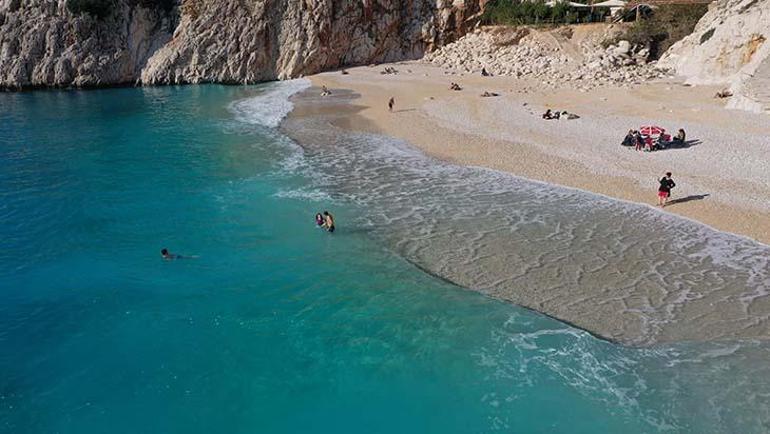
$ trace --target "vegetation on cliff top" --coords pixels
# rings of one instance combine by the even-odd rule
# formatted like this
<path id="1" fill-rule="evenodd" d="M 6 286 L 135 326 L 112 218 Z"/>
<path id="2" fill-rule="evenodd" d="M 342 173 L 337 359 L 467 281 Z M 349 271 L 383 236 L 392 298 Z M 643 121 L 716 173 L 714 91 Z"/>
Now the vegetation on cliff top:
<path id="1" fill-rule="evenodd" d="M 66 6 L 71 13 L 77 15 L 87 14 L 97 18 L 104 18 L 110 15 L 114 9 L 115 5 L 113 0 L 67 0 Z"/>
<path id="2" fill-rule="evenodd" d="M 620 40 L 628 40 L 633 45 L 641 45 L 649 47 L 651 59 L 657 59 L 673 44 L 691 33 L 698 21 L 705 13 L 708 7 L 704 4 L 692 5 L 661 5 L 655 8 L 652 14 L 643 17 L 631 24 L 629 28 L 615 39 L 607 41 L 607 46 Z M 482 19 L 483 23 L 489 25 L 527 25 L 570 24 L 603 21 L 609 11 L 605 8 L 599 8 L 595 10 L 571 8 L 566 2 L 557 2 L 553 7 L 546 5 L 545 0 L 491 0 L 486 6 Z"/>
<path id="3" fill-rule="evenodd" d="M 649 47 L 651 59 L 657 59 L 676 42 L 691 34 L 700 18 L 706 13 L 708 6 L 704 4 L 696 5 L 660 5 L 650 16 L 636 21 L 629 27 L 627 31 L 617 37 L 617 40 L 627 40 L 633 45 L 643 45 Z"/>
<path id="4" fill-rule="evenodd" d="M 108 17 L 116 9 L 116 0 L 67 0 L 66 6 L 70 12 L 76 15 L 87 14 L 100 19 Z M 129 0 L 133 4 L 145 8 L 169 13 L 176 4 L 176 0 Z"/>
<path id="5" fill-rule="evenodd" d="M 607 9 L 599 8 L 593 11 L 573 9 L 565 2 L 557 2 L 553 7 L 546 5 L 544 0 L 523 1 L 519 0 L 491 0 L 485 7 L 482 21 L 488 25 L 527 25 L 550 24 L 570 24 L 582 22 L 591 22 L 602 21 L 607 13 Z"/>

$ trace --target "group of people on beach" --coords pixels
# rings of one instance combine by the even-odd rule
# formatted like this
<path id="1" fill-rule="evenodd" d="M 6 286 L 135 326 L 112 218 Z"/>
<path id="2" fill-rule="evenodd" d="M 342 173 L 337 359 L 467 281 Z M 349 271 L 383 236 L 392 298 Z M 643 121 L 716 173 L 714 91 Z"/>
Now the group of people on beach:
<path id="1" fill-rule="evenodd" d="M 680 128 L 677 133 L 672 139 L 669 135 L 661 133 L 657 137 L 645 136 L 639 131 L 631 128 L 621 143 L 621 146 L 633 147 L 638 151 L 648 151 L 648 152 L 665 149 L 685 146 L 686 142 L 686 133 L 684 129 Z"/>
<path id="2" fill-rule="evenodd" d="M 542 115 L 542 119 L 549 120 L 558 120 L 563 118 L 571 120 L 580 118 L 577 114 L 567 112 L 566 110 L 560 111 L 552 111 L 551 109 L 547 109 Z"/>
<path id="3" fill-rule="evenodd" d="M 321 228 L 326 229 L 329 233 L 333 233 L 335 230 L 335 226 L 334 217 L 327 211 L 323 211 L 323 213 L 317 213 L 315 217 L 315 221 L 317 226 Z"/>

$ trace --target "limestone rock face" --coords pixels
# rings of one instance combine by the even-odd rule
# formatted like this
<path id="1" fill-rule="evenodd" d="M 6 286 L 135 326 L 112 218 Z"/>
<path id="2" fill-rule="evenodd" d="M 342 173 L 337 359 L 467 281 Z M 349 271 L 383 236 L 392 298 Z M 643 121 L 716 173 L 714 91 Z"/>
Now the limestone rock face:
<path id="1" fill-rule="evenodd" d="M 232 0 L 213 1 L 201 0 L 185 0 L 182 6 L 182 18 L 172 40 L 150 59 L 141 76 L 143 83 L 218 82 L 254 82 L 268 79 L 297 77 L 341 66 L 419 58 L 427 50 L 462 35 L 480 11 L 478 0 L 452 3 L 442 0 L 279 0 L 256 1 Z"/>
<path id="2" fill-rule="evenodd" d="M 175 23 L 173 15 L 160 13 L 121 1 L 117 2 L 114 12 L 104 19 L 97 19 L 88 15 L 74 16 L 66 9 L 65 0 L 0 0 L 0 88 L 18 88 L 44 86 L 96 86 L 134 82 L 149 56 L 170 39 Z"/>
<path id="3" fill-rule="evenodd" d="M 716 0 L 697 24 L 693 33 L 675 44 L 663 55 L 659 63 L 673 69 L 691 84 L 723 84 L 731 90 L 734 95 L 728 103 L 728 107 L 747 109 L 759 112 L 770 111 L 770 40 L 770 0 Z"/>
<path id="4" fill-rule="evenodd" d="M 423 53 L 460 37 L 475 24 L 485 0 L 185 0 L 168 12 L 141 7 L 139 0 L 115 0 L 113 11 L 105 18 L 71 14 L 66 7 L 66 0 L 0 0 L 0 87 L 13 89 L 40 86 L 97 86 L 140 82 L 146 84 L 192 83 L 206 82 L 249 83 L 280 78 L 291 78 L 341 66 L 419 58 Z"/>

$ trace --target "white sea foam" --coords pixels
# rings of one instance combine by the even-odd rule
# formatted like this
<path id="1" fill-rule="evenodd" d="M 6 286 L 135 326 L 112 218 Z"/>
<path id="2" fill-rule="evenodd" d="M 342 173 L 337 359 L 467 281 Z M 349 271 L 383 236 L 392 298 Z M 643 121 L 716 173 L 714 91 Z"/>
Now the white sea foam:
<path id="1" fill-rule="evenodd" d="M 274 197 L 294 199 L 303 199 L 308 201 L 329 203 L 333 200 L 329 194 L 325 192 L 317 190 L 297 189 L 293 189 L 291 190 L 281 190 L 274 194 Z"/>
<path id="2" fill-rule="evenodd" d="M 308 79 L 296 79 L 267 84 L 263 92 L 253 97 L 233 102 L 229 107 L 238 121 L 250 124 L 263 126 L 273 128 L 277 127 L 285 117 L 293 108 L 293 104 L 289 98 L 293 95 L 306 89 L 312 85 Z"/>
<path id="3" fill-rule="evenodd" d="M 389 228 L 386 232 L 375 231 L 395 252 L 426 269 L 463 286 L 512 302 L 537 309 L 617 340 L 642 344 L 681 339 L 747 337 L 762 332 L 752 327 L 761 316 L 749 311 L 767 294 L 770 287 L 770 250 L 768 246 L 714 230 L 706 226 L 643 206 L 581 191 L 527 180 L 489 169 L 462 167 L 434 160 L 401 141 L 377 135 L 351 133 L 336 129 L 324 120 L 302 119 L 283 124 L 305 146 L 305 167 L 293 166 L 298 172 L 313 171 L 313 187 L 334 192 L 333 197 L 363 205 L 367 220 L 376 228 Z M 715 318 L 728 310 L 736 326 L 703 319 L 710 315 Z M 619 319 L 623 321 L 604 321 L 603 317 Z M 701 320 L 709 326 L 697 327 Z"/>

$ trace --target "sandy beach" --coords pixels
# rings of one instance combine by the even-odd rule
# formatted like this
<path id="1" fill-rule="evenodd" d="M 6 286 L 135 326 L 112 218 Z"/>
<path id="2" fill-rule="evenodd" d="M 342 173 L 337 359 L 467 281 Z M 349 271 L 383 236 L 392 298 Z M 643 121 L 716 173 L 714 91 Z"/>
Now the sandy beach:
<path id="1" fill-rule="evenodd" d="M 347 69 L 347 75 L 339 71 L 323 73 L 310 77 L 315 86 L 351 90 L 357 94 L 354 104 L 355 115 L 338 119 L 337 125 L 349 130 L 379 133 L 406 140 L 429 155 L 462 165 L 487 167 L 535 180 L 582 189 L 623 200 L 654 205 L 656 201 L 657 179 L 669 170 L 677 184 L 672 196 L 672 203 L 663 210 L 704 223 L 717 229 L 745 236 L 766 244 L 770 243 L 770 122 L 767 116 L 725 109 L 723 101 L 712 97 L 719 88 L 706 86 L 688 87 L 675 79 L 661 80 L 628 87 L 600 87 L 592 90 L 546 89 L 531 79 L 508 77 L 483 77 L 478 74 L 460 74 L 418 61 Z M 686 148 L 649 152 L 639 152 L 618 145 L 627 131 L 648 124 L 660 125 L 671 132 L 683 127 L 692 145 Z M 548 108 L 576 113 L 581 118 L 572 120 L 543 120 L 540 115 Z M 392 97 L 396 100 L 393 112 L 388 112 L 387 101 Z M 386 67 L 396 68 L 398 74 L 381 74 Z M 457 82 L 463 90 L 449 90 L 451 82 Z M 484 91 L 500 94 L 494 97 L 480 97 Z"/>

